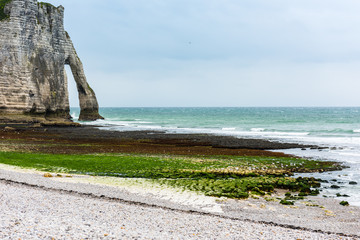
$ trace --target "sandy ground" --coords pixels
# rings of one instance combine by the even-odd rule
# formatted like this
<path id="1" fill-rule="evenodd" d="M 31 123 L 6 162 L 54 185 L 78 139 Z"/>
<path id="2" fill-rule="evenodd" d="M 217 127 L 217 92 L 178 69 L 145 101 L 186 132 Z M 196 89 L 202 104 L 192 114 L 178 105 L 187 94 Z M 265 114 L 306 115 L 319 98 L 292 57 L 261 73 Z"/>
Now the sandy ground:
<path id="1" fill-rule="evenodd" d="M 294 207 L 283 206 L 276 202 L 269 202 L 262 199 L 236 200 L 208 197 L 192 192 L 182 191 L 178 189 L 160 187 L 150 181 L 135 179 L 123 179 L 107 177 L 74 176 L 70 178 L 64 177 L 44 178 L 44 173 L 0 165 L 0 220 L 0 239 L 147 239 L 360 239 L 360 208 L 351 206 L 347 207 L 340 206 L 337 200 L 312 197 L 304 201 L 298 201 Z"/>

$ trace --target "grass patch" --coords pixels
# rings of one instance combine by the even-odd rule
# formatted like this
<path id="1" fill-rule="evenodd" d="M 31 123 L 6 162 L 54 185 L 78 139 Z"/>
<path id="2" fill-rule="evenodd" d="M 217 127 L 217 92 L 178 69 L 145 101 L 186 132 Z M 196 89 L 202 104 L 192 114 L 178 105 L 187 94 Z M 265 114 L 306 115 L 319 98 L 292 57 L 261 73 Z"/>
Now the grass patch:
<path id="1" fill-rule="evenodd" d="M 274 188 L 280 188 L 310 194 L 314 193 L 313 189 L 320 186 L 319 180 L 312 178 L 296 178 L 288 177 L 296 170 L 316 171 L 325 168 L 319 162 L 302 159 L 292 158 L 215 156 L 209 157 L 170 157 L 162 155 L 151 156 L 147 155 L 126 154 L 116 155 L 77 155 L 0 152 L 0 163 L 43 171 L 104 176 L 153 179 L 161 184 L 201 192 L 208 196 L 236 198 L 246 198 L 250 195 L 265 195 L 273 192 Z"/>

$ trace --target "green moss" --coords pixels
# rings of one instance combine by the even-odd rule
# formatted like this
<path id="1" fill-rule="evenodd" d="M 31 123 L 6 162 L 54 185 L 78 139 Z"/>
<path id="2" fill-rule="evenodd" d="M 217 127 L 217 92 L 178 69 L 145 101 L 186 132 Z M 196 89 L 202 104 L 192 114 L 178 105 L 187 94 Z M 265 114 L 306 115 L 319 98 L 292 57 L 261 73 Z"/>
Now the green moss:
<path id="1" fill-rule="evenodd" d="M 38 2 L 38 4 L 37 2 L 38 6 L 42 7 L 45 6 L 49 8 L 57 8 L 55 6 L 49 3 L 45 2 Z"/>
<path id="2" fill-rule="evenodd" d="M 342 201 L 341 200 L 340 205 L 345 206 L 349 206 L 349 203 L 346 201 Z"/>
<path id="3" fill-rule="evenodd" d="M 276 198 L 270 197 L 265 197 L 264 199 L 269 202 L 273 202 L 276 201 Z"/>
<path id="4" fill-rule="evenodd" d="M 9 18 L 9 15 L 5 14 L 4 9 L 6 5 L 7 4 L 11 2 L 13 0 L 0 0 L 0 21 L 4 20 L 5 19 Z"/>
<path id="5" fill-rule="evenodd" d="M 292 196 L 287 196 L 286 195 L 285 200 L 302 200 L 305 198 L 302 196 L 294 196 L 290 195 Z"/>
<path id="6" fill-rule="evenodd" d="M 284 199 L 280 201 L 280 204 L 285 205 L 294 205 L 294 201 L 289 201 Z"/>
<path id="7" fill-rule="evenodd" d="M 302 196 L 303 197 L 308 196 L 308 194 L 304 192 L 300 192 L 298 195 L 298 196 Z"/>
<path id="8" fill-rule="evenodd" d="M 268 162 L 271 158 L 263 157 L 233 157 L 230 159 L 225 156 L 209 157 L 171 157 L 160 155 L 151 156 L 145 155 L 127 154 L 114 155 L 110 154 L 102 155 L 74 155 L 52 154 L 19 153 L 13 152 L 0 152 L 0 163 L 35 169 L 43 171 L 82 174 L 102 176 L 109 176 L 133 178 L 146 178 L 168 186 L 179 187 L 185 190 L 196 191 L 201 192 L 208 196 L 236 198 L 246 198 L 250 195 L 262 195 L 271 194 L 275 188 L 286 189 L 293 192 L 298 191 L 305 192 L 309 194 L 314 193 L 312 189 L 320 186 L 319 180 L 313 178 L 294 178 L 288 176 L 281 171 L 281 164 L 270 164 L 275 168 L 265 172 L 262 166 L 263 162 Z M 304 198 L 301 196 L 292 196 L 289 191 L 287 200 L 298 200 Z M 282 158 L 274 158 L 272 162 L 281 162 Z M 285 157 L 285 161 L 291 162 L 291 159 Z M 280 174 L 275 174 L 275 170 L 279 170 Z M 294 162 L 300 161 L 294 158 Z M 252 169 L 248 170 L 251 164 Z"/>
<path id="9" fill-rule="evenodd" d="M 349 195 L 345 194 L 341 195 L 343 194 L 337 193 L 336 192 L 336 196 L 339 197 L 351 197 Z"/>
<path id="10" fill-rule="evenodd" d="M 162 184 L 170 186 L 183 188 L 185 190 L 197 191 L 202 192 L 209 196 L 216 196 L 218 197 L 223 196 L 233 198 L 247 198 L 250 193 L 254 195 L 260 195 L 271 194 L 275 188 L 292 189 L 294 184 L 297 185 L 305 185 L 309 186 L 312 184 L 310 179 L 301 179 L 289 178 L 284 181 L 283 177 L 270 177 L 264 176 L 262 177 L 247 177 L 236 179 L 210 179 L 206 178 L 200 179 L 161 179 L 155 180 Z M 304 199 L 303 197 L 295 196 L 289 197 L 284 200 L 297 200 Z"/>
<path id="11" fill-rule="evenodd" d="M 95 94 L 95 93 L 93 89 L 92 89 L 88 83 L 87 82 L 87 86 L 90 91 L 94 96 Z"/>

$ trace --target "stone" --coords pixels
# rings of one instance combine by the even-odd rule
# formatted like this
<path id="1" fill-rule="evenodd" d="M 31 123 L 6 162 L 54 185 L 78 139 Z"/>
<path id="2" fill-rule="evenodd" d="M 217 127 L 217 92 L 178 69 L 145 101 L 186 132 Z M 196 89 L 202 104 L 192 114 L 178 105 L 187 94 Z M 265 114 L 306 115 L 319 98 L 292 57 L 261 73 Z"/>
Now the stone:
<path id="1" fill-rule="evenodd" d="M 3 129 L 6 131 L 15 131 L 16 129 L 12 127 L 7 126 Z"/>
<path id="2" fill-rule="evenodd" d="M 0 24 L 0 120 L 19 122 L 39 122 L 57 120 L 70 121 L 69 107 L 68 84 L 64 65 L 69 64 L 77 86 L 81 111 L 78 120 L 94 120 L 103 118 L 98 113 L 98 103 L 94 92 L 90 87 L 86 79 L 82 63 L 77 54 L 69 35 L 64 29 L 64 10 L 62 6 L 56 7 L 47 3 L 41 3 L 36 0 L 0 0 L 1 5 L 5 3 L 4 8 L 0 7 L 2 12 Z"/>
<path id="3" fill-rule="evenodd" d="M 61 122 L 56 121 L 52 121 L 50 122 L 43 122 L 39 125 L 41 126 L 44 127 L 81 127 L 81 124 L 80 124 L 76 122 L 72 122 L 60 121 Z"/>

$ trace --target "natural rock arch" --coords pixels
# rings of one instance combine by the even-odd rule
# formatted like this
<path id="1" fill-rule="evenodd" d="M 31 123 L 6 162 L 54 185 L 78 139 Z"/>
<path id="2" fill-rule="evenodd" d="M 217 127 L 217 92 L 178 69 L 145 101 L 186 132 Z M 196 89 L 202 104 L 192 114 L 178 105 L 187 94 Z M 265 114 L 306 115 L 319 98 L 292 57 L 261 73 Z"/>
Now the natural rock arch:
<path id="1" fill-rule="evenodd" d="M 81 61 L 78 56 L 71 40 L 63 25 L 64 10 L 62 6 L 56 7 L 46 3 L 39 3 L 35 0 L 10 0 L 3 9 L 5 16 L 0 22 L 0 115 L 16 119 L 19 115 L 30 116 L 42 116 L 48 120 L 53 118 L 70 119 L 67 77 L 65 71 L 65 64 L 69 64 L 79 92 L 80 113 L 79 120 L 94 120 L 102 118 L 98 112 L 98 103 L 94 92 L 87 82 Z"/>

